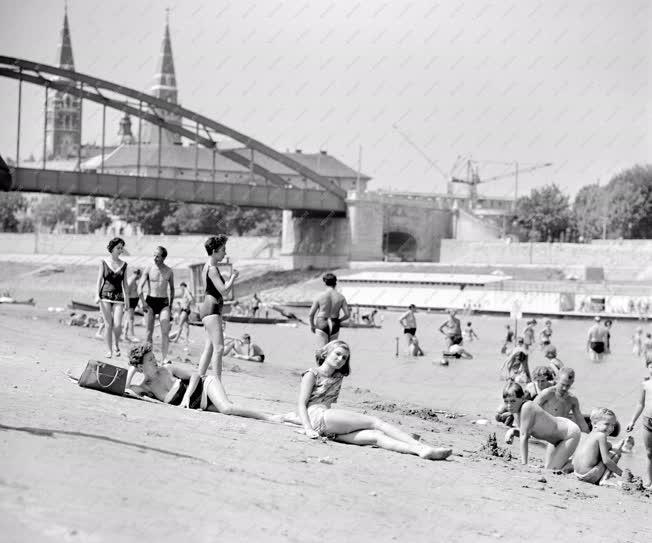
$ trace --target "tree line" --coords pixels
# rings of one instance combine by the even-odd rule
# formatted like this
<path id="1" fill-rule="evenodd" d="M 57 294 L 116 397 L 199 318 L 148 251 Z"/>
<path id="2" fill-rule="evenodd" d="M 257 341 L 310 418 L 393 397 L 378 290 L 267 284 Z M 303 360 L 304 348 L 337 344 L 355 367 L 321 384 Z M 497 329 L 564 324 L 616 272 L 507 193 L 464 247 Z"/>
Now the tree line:
<path id="1" fill-rule="evenodd" d="M 598 238 L 619 239 L 652 239 L 652 165 L 638 165 L 616 174 L 605 186 L 593 184 L 582 187 L 573 201 L 555 184 L 546 185 L 517 200 L 513 215 L 507 223 L 506 233 L 522 241 L 554 241 L 583 242 Z M 129 224 L 136 225 L 146 234 L 201 234 L 219 231 L 237 235 L 279 235 L 281 230 L 281 210 L 246 208 L 224 204 L 206 205 L 141 200 L 113 199 L 107 202 L 106 209 L 94 209 L 89 216 L 89 230 L 94 231 L 109 226 L 116 215 Z M 0 232 L 33 232 L 36 223 L 53 231 L 59 225 L 73 226 L 75 218 L 75 198 L 68 196 L 46 196 L 33 204 L 20 192 L 1 192 L 0 197 Z M 31 214 L 25 212 L 31 207 Z"/>

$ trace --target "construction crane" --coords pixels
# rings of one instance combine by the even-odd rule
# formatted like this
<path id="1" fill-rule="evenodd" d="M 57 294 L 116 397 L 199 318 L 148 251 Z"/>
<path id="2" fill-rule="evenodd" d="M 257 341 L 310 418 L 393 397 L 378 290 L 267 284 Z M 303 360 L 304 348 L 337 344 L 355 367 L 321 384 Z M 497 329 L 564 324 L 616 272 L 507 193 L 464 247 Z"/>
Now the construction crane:
<path id="1" fill-rule="evenodd" d="M 483 161 L 487 163 L 509 165 L 513 167 L 513 169 L 502 174 L 486 178 L 481 178 L 479 172 L 479 165 L 484 162 L 470 159 L 465 159 L 466 169 L 466 178 L 451 176 L 451 182 L 465 184 L 469 186 L 469 198 L 471 202 L 471 206 L 474 208 L 478 198 L 477 187 L 480 183 L 484 183 L 514 176 L 514 207 L 518 196 L 518 179 L 520 174 L 527 173 L 543 168 L 552 166 L 551 162 L 528 165 L 524 168 L 519 165 L 519 162 L 513 162 Z M 460 161 L 459 156 L 453 169 L 456 168 Z"/>

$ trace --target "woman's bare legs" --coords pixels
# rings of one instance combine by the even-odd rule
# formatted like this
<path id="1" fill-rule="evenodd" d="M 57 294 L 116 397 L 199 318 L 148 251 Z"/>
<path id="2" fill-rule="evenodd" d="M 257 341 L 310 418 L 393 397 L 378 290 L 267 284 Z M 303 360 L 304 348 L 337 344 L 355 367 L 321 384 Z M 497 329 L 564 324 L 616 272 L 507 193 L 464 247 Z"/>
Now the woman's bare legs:
<path id="1" fill-rule="evenodd" d="M 124 309 L 124 305 L 120 303 L 110 304 L 115 307 L 113 307 L 113 325 L 112 329 L 114 337 L 115 350 L 118 357 L 120 353 L 119 345 L 122 331 L 122 322 Z"/>
<path id="2" fill-rule="evenodd" d="M 647 459 L 647 478 L 646 485 L 652 488 L 652 432 L 645 427 L 643 430 L 643 442 L 645 447 Z"/>
<path id="3" fill-rule="evenodd" d="M 202 319 L 207 336 L 203 352 L 200 358 L 199 367 L 199 373 L 201 376 L 205 375 L 211 361 L 216 376 L 221 380 L 222 366 L 222 360 L 224 348 L 224 344 L 222 324 L 222 320 L 220 315 L 208 315 Z"/>
<path id="4" fill-rule="evenodd" d="M 104 337 L 108 350 L 105 356 L 108 358 L 111 358 L 113 353 L 113 304 L 105 301 L 100 301 L 100 307 L 104 321 L 105 326 L 104 329 Z"/>
<path id="5" fill-rule="evenodd" d="M 223 414 L 276 422 L 281 422 L 282 416 L 270 414 L 239 406 L 231 402 L 227 396 L 222 383 L 218 378 L 213 379 L 211 378 L 206 380 L 204 384 L 208 397 L 211 401 L 216 411 Z M 209 408 L 208 410 L 214 410 Z"/>
<path id="6" fill-rule="evenodd" d="M 416 440 L 409 434 L 392 425 L 377 418 L 366 415 L 340 409 L 328 409 L 324 414 L 324 420 L 326 427 L 326 432 L 337 434 L 336 440 L 359 445 L 366 444 L 372 444 L 393 451 L 418 455 L 424 458 L 433 459 L 444 459 L 452 453 L 452 449 L 434 447 L 427 445 Z M 374 443 L 365 443 L 371 439 Z M 362 435 L 356 435 L 364 431 Z"/>

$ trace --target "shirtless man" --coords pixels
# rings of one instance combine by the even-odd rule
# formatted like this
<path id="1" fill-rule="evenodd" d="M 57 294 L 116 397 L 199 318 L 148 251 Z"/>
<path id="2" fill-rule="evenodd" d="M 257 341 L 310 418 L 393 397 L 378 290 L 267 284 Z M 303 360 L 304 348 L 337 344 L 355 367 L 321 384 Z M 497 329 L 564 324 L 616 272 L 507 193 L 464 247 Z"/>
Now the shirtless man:
<path id="1" fill-rule="evenodd" d="M 410 304 L 407 311 L 401 316 L 399 320 L 399 324 L 403 327 L 403 332 L 406 338 L 408 348 L 408 352 L 414 343 L 413 339 L 416 339 L 416 332 L 417 326 L 415 314 L 416 310 L 416 306 L 414 304 Z"/>
<path id="2" fill-rule="evenodd" d="M 172 269 L 165 265 L 164 261 L 167 256 L 167 250 L 160 245 L 154 252 L 154 261 L 143 274 L 140 285 L 140 295 L 143 309 L 145 310 L 147 331 L 146 342 L 152 344 L 156 316 L 158 315 L 161 328 L 161 342 L 162 360 L 167 363 L 169 345 L 170 321 L 170 310 L 174 297 L 174 278 Z M 145 285 L 147 289 L 147 295 L 145 295 Z"/>
<path id="3" fill-rule="evenodd" d="M 326 286 L 326 291 L 319 295 L 313 303 L 309 313 L 309 321 L 312 332 L 317 335 L 318 348 L 322 347 L 332 340 L 338 339 L 340 324 L 350 317 L 350 311 L 346 300 L 343 295 L 336 291 L 337 277 L 331 273 L 327 273 L 323 276 L 323 280 Z"/>
<path id="4" fill-rule="evenodd" d="M 148 401 L 161 402 L 180 407 L 216 412 L 224 414 L 277 422 L 282 421 L 282 416 L 276 416 L 235 405 L 228 399 L 222 384 L 216 376 L 208 376 L 201 378 L 198 373 L 179 366 L 174 365 L 159 367 L 148 343 L 142 346 L 134 347 L 129 354 L 130 369 L 143 373 L 144 379 L 140 385 L 132 385 L 127 390 L 127 395 L 137 396 Z M 190 382 L 197 382 L 191 395 L 187 394 Z"/>
<path id="5" fill-rule="evenodd" d="M 597 361 L 602 360 L 606 351 L 607 343 L 607 329 L 602 325 L 600 317 L 596 315 L 595 322 L 590 328 L 588 332 L 587 346 L 586 347 L 592 361 Z"/>
<path id="6" fill-rule="evenodd" d="M 545 441 L 549 444 L 546 453 L 544 464 L 545 469 L 560 470 L 573 470 L 569 460 L 579 444 L 581 435 L 579 427 L 573 422 L 565 418 L 552 416 L 537 405 L 536 401 L 527 401 L 524 396 L 524 391 L 518 383 L 509 382 L 503 391 L 503 398 L 509 412 L 513 414 L 518 428 L 510 428 L 505 435 L 506 444 L 512 443 L 515 436 L 520 436 L 521 462 L 528 465 L 528 442 L 531 437 Z"/>
<path id="7" fill-rule="evenodd" d="M 251 342 L 251 338 L 249 334 L 245 333 L 241 339 L 234 339 L 229 346 L 229 348 L 224 350 L 224 355 L 230 354 L 235 358 L 256 362 L 264 362 L 265 358 L 265 354 L 260 346 Z"/>
<path id="8" fill-rule="evenodd" d="M 582 432 L 588 433 L 590 430 L 581 412 L 578 399 L 569 392 L 574 383 L 575 373 L 572 368 L 564 367 L 559 372 L 555 386 L 546 389 L 540 392 L 534 401 L 538 406 L 551 415 L 555 417 L 562 417 L 575 422 Z"/>
<path id="9" fill-rule="evenodd" d="M 448 309 L 449 318 L 440 326 L 439 330 L 446 338 L 446 349 L 453 345 L 461 344 L 463 339 L 460 320 L 456 316 L 456 309 Z"/>

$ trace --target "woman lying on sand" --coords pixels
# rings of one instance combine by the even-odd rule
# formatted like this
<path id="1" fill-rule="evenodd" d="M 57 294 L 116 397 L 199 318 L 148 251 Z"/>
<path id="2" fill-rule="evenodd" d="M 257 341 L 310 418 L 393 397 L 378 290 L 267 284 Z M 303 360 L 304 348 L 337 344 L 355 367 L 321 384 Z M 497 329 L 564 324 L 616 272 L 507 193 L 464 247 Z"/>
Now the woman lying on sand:
<path id="1" fill-rule="evenodd" d="M 144 375 L 144 381 L 139 385 L 133 385 L 126 391 L 148 401 L 157 401 L 186 408 L 217 412 L 227 415 L 232 415 L 268 421 L 281 422 L 283 417 L 279 415 L 274 415 L 242 407 L 232 403 L 228 398 L 220 380 L 213 376 L 200 377 L 198 373 L 179 366 L 171 365 L 159 367 L 157 361 L 152 352 L 150 343 L 130 349 L 129 358 L 129 364 Z M 193 385 L 193 394 L 188 399 L 186 392 Z"/>
<path id="2" fill-rule="evenodd" d="M 426 459 L 439 460 L 447 458 L 453 451 L 449 448 L 439 448 L 430 446 L 420 442 L 398 428 L 375 417 L 330 407 L 338 400 L 343 378 L 350 374 L 350 349 L 346 342 L 334 339 L 316 352 L 317 368 L 312 368 L 303 373 L 298 403 L 298 413 L 292 413 L 285 416 L 284 421 L 303 426 L 306 435 L 311 439 L 326 435 L 337 441 L 357 445 L 371 445 L 397 452 L 416 455 Z"/>

